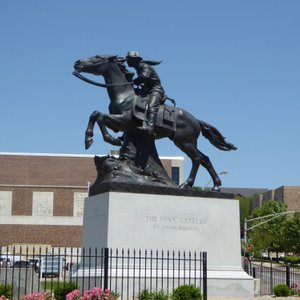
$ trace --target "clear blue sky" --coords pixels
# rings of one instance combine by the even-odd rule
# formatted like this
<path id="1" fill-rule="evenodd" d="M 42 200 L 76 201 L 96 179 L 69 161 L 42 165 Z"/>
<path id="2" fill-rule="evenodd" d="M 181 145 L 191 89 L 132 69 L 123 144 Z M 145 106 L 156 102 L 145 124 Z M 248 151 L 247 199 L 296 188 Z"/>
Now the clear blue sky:
<path id="1" fill-rule="evenodd" d="M 164 60 L 157 68 L 167 94 L 177 100 L 177 105 L 191 112 L 199 119 L 215 125 L 227 139 L 238 147 L 238 151 L 226 152 L 215 149 L 202 135 L 199 139 L 199 149 L 209 156 L 217 171 L 227 170 L 229 174 L 222 176 L 224 187 L 251 187 L 276 188 L 282 185 L 300 185 L 300 120 L 300 0 L 294 0 L 210 0 L 166 1 L 158 0 L 146 1 L 54 0 L 44 1 L 22 0 L 0 0 L 0 38 L 1 69 L 0 78 L 0 125 L 1 131 L 0 152 L 107 154 L 113 147 L 103 141 L 100 135 L 96 135 L 94 144 L 88 151 L 84 150 L 84 133 L 89 116 L 95 109 L 107 113 L 109 101 L 106 90 L 89 85 L 72 76 L 73 64 L 77 59 L 98 54 L 110 54 L 125 55 L 130 50 L 138 50 L 145 59 Z M 157 141 L 159 154 L 166 156 L 180 156 L 184 154 L 168 140 Z M 210 179 L 205 170 L 200 168 L 195 185 L 205 186 Z M 189 173 L 190 162 L 185 158 L 185 176 Z"/>

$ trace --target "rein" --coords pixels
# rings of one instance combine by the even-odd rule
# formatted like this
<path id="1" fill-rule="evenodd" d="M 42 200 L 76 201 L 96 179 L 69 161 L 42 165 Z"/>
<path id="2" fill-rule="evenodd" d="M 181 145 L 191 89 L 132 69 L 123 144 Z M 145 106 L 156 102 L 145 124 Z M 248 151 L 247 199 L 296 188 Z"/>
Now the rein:
<path id="1" fill-rule="evenodd" d="M 132 81 L 127 83 L 119 84 L 103 84 L 92 80 L 85 77 L 78 72 L 76 71 L 75 70 L 72 74 L 78 78 L 88 83 L 96 86 L 105 88 L 119 86 L 131 85 L 132 83 Z"/>

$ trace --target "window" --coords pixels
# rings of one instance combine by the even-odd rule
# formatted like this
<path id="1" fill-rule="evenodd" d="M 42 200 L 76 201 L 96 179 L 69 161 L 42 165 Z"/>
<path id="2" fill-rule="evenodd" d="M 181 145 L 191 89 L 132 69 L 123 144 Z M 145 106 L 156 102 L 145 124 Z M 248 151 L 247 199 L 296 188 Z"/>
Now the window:
<path id="1" fill-rule="evenodd" d="M 73 216 L 77 217 L 81 217 L 83 216 L 84 206 L 84 200 L 87 196 L 88 198 L 88 193 L 84 193 L 76 192 L 74 193 L 73 204 Z"/>
<path id="2" fill-rule="evenodd" d="M 32 209 L 32 215 L 35 216 L 53 216 L 53 200 L 54 196 L 53 192 L 33 192 Z"/>
<path id="3" fill-rule="evenodd" d="M 175 183 L 179 184 L 179 167 L 172 167 L 172 179 Z"/>
<path id="4" fill-rule="evenodd" d="M 5 216 L 11 216 L 12 210 L 12 192 L 10 191 L 0 191 L 0 215 Z"/>

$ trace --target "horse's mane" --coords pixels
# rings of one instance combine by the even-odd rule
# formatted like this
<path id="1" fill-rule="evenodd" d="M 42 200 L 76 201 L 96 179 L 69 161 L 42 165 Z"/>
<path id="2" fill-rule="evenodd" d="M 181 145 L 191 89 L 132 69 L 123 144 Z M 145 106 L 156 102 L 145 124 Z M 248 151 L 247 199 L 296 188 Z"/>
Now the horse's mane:
<path id="1" fill-rule="evenodd" d="M 115 56 L 115 62 L 120 65 L 123 65 L 125 69 L 127 67 L 123 64 L 126 62 L 126 58 L 117 56 L 116 58 Z M 152 66 L 160 64 L 163 61 L 147 60 L 143 60 L 140 62 L 143 62 L 150 65 L 154 65 Z"/>
<path id="2" fill-rule="evenodd" d="M 117 56 L 118 57 L 114 57 L 116 58 L 114 59 L 116 63 L 123 63 L 127 60 L 123 57 Z"/>
<path id="3" fill-rule="evenodd" d="M 116 56 L 115 61 L 123 74 L 125 74 L 126 78 L 129 82 L 132 81 L 133 73 L 130 72 L 127 68 L 125 64 L 126 59 L 123 57 L 117 57 Z"/>
<path id="4" fill-rule="evenodd" d="M 124 57 L 122 57 L 116 56 L 118 57 L 113 57 L 114 62 L 116 62 L 122 73 L 125 74 L 126 77 L 129 82 L 132 81 L 133 73 L 130 72 L 127 68 L 125 64 L 126 60 Z M 163 61 L 146 60 L 142 60 L 142 62 L 143 62 L 150 65 L 157 65 L 161 63 Z"/>

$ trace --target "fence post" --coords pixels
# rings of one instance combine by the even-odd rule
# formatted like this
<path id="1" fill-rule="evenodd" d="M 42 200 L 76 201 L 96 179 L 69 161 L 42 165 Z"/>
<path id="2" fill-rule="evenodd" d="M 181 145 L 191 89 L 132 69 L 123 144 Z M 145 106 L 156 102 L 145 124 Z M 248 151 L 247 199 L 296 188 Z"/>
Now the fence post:
<path id="1" fill-rule="evenodd" d="M 207 252 L 203 252 L 203 300 L 207 300 Z"/>
<path id="2" fill-rule="evenodd" d="M 286 284 L 289 288 L 290 286 L 290 267 L 288 266 L 286 266 Z"/>
<path id="3" fill-rule="evenodd" d="M 271 260 L 270 273 L 270 293 L 272 293 L 273 289 L 273 264 Z"/>
<path id="4" fill-rule="evenodd" d="M 109 264 L 108 266 L 109 262 L 109 248 L 104 248 L 104 290 L 108 288 L 108 272 Z"/>

